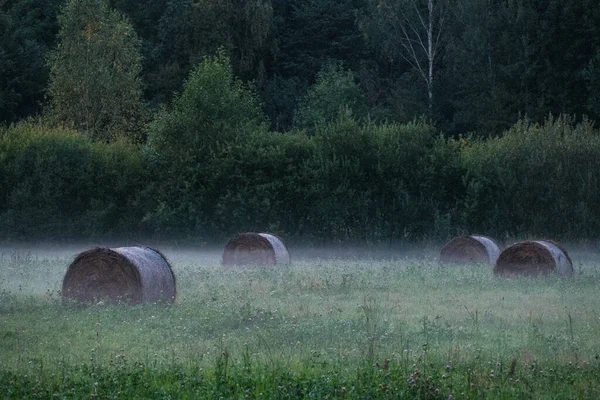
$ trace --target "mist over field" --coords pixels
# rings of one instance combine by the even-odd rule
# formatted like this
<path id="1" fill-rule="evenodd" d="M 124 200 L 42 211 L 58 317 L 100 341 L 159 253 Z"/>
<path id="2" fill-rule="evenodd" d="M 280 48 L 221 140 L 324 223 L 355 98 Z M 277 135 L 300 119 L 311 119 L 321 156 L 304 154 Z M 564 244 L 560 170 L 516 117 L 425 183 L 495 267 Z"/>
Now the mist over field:
<path id="1" fill-rule="evenodd" d="M 87 244 L 47 245 L 3 246 L 0 251 L 0 342 L 4 353 L 0 362 L 0 389 L 10 397 L 18 398 L 32 389 L 42 397 L 74 391 L 80 396 L 157 397 L 172 395 L 276 397 L 283 393 L 290 397 L 383 398 L 447 398 L 453 396 L 496 398 L 517 397 L 593 398 L 599 394 L 600 276 L 597 250 L 572 248 L 575 275 L 568 280 L 556 277 L 508 279 L 494 276 L 489 265 L 438 265 L 438 248 L 431 244 L 394 249 L 352 248 L 290 249 L 292 265 L 229 267 L 221 266 L 222 249 L 180 248 L 169 244 L 159 248 L 170 262 L 177 280 L 177 298 L 173 305 L 119 305 L 99 304 L 83 307 L 62 302 L 59 289 L 66 269 L 77 253 L 91 247 Z M 558 375 L 570 384 L 556 384 Z"/>

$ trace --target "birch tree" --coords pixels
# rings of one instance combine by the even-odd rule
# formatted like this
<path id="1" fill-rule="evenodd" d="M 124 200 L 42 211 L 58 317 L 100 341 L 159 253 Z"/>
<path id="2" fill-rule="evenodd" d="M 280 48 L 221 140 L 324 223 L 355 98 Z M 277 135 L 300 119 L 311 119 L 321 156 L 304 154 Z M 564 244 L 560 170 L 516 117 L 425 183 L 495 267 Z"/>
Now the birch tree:
<path id="1" fill-rule="evenodd" d="M 418 74 L 425 84 L 429 109 L 432 109 L 434 98 L 434 81 L 436 77 L 436 67 L 443 42 L 444 25 L 448 8 L 446 0 L 376 0 L 362 24 L 365 34 L 375 43 L 391 58 L 398 56 L 408 63 Z"/>

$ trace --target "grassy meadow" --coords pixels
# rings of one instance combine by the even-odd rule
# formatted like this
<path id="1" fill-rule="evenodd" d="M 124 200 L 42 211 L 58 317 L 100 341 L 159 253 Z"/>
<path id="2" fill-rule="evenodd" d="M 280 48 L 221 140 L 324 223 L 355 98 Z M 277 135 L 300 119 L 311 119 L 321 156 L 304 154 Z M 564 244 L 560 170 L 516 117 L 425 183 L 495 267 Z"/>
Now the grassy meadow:
<path id="1" fill-rule="evenodd" d="M 65 248 L 0 248 L 0 397 L 5 398 L 159 398 L 163 399 L 228 398 L 383 398 L 600 399 L 600 260 L 593 254 L 572 252 L 576 275 L 570 279 L 507 279 L 494 277 L 489 266 L 439 267 L 434 248 L 408 252 L 389 253 L 382 257 L 338 257 L 325 252 L 319 257 L 292 250 L 292 267 L 223 268 L 220 264 L 221 252 L 161 248 L 173 266 L 177 281 L 178 296 L 174 305 L 96 305 L 84 308 L 61 303 L 61 280 L 74 255 L 87 246 Z"/>

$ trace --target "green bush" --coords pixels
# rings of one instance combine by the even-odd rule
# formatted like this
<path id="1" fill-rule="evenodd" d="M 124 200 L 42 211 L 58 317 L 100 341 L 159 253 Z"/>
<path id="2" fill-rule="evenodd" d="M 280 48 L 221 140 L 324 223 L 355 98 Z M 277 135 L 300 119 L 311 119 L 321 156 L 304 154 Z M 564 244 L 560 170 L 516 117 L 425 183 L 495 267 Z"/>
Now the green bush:
<path id="1" fill-rule="evenodd" d="M 221 174 L 218 178 L 221 187 L 215 201 L 213 219 L 216 234 L 227 235 L 242 231 L 266 231 L 299 236 L 303 235 L 303 222 L 312 207 L 305 190 L 310 183 L 306 168 L 307 161 L 315 152 L 315 143 L 301 131 L 293 134 L 259 131 L 248 135 L 233 145 L 229 157 L 218 160 Z"/>
<path id="2" fill-rule="evenodd" d="M 359 124 L 349 113 L 341 115 L 335 122 L 318 128 L 316 135 L 317 151 L 307 170 L 311 177 L 308 191 L 311 205 L 307 219 L 308 230 L 319 237 L 334 240 L 375 240 L 414 239 L 439 235 L 448 236 L 450 214 L 455 209 L 457 193 L 460 189 L 460 168 L 457 148 L 453 143 L 442 138 L 431 125 L 420 122 L 405 124 Z"/>
<path id="3" fill-rule="evenodd" d="M 307 93 L 300 101 L 294 116 L 294 126 L 298 129 L 304 129 L 313 134 L 316 127 L 336 120 L 340 114 L 349 109 L 358 118 L 366 118 L 368 114 L 368 106 L 363 91 L 355 81 L 353 73 L 349 70 L 344 70 L 340 63 L 329 63 L 318 74 L 316 83 L 308 89 Z"/>
<path id="4" fill-rule="evenodd" d="M 224 185 L 228 179 L 225 169 L 227 160 L 236 157 L 234 151 L 249 135 L 267 130 L 267 122 L 262 112 L 254 90 L 234 77 L 229 58 L 220 53 L 213 57 L 206 57 L 191 73 L 185 85 L 183 93 L 177 96 L 170 107 L 161 111 L 151 125 L 148 145 L 145 153 L 150 166 L 155 171 L 158 183 L 153 186 L 155 205 L 147 214 L 145 220 L 157 231 L 171 234 L 176 233 L 198 238 L 213 235 L 218 229 L 215 217 L 219 197 L 223 195 Z"/>
<path id="5" fill-rule="evenodd" d="M 68 124 L 96 141 L 112 141 L 119 137 L 125 137 L 132 141 L 141 139 L 140 134 L 146 121 L 145 111 L 142 103 L 141 58 L 141 42 L 129 21 L 117 11 L 110 8 L 108 0 L 67 0 L 58 19 L 60 30 L 58 37 L 59 44 L 49 57 L 50 71 L 50 79 L 47 93 L 49 97 L 47 117 L 61 124 Z"/>
<path id="6" fill-rule="evenodd" d="M 522 119 L 500 138 L 476 141 L 463 147 L 462 158 L 466 171 L 464 179 L 466 191 L 463 211 L 463 225 L 482 232 L 488 232 L 498 236 L 511 236 L 526 235 L 571 238 L 594 237 L 600 231 L 600 182 L 597 172 L 600 168 L 600 137 L 590 122 L 585 121 L 576 125 L 569 117 L 550 118 L 543 124 L 534 124 Z"/>
<path id="7" fill-rule="evenodd" d="M 94 144 L 73 130 L 50 128 L 36 122 L 28 122 L 8 127 L 0 138 L 0 193 L 0 231 L 4 237 L 16 239 L 29 238 L 67 238 L 79 236 L 89 237 L 133 231 L 136 209 L 131 206 L 143 180 L 143 170 L 138 152 L 132 146 L 117 142 L 112 144 Z"/>

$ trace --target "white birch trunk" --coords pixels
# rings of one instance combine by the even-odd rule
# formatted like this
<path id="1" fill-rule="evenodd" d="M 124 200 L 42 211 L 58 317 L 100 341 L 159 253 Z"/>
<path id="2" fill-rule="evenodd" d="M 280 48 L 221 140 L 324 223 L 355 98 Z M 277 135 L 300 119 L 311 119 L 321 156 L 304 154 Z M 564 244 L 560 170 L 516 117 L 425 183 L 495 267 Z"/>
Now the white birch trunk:
<path id="1" fill-rule="evenodd" d="M 427 86 L 428 92 L 428 105 L 431 110 L 433 101 L 433 67 L 435 55 L 433 45 L 433 21 L 434 17 L 433 12 L 433 0 L 428 0 L 429 24 L 427 32 L 428 44 L 427 56 L 429 65 L 428 74 Z"/>

